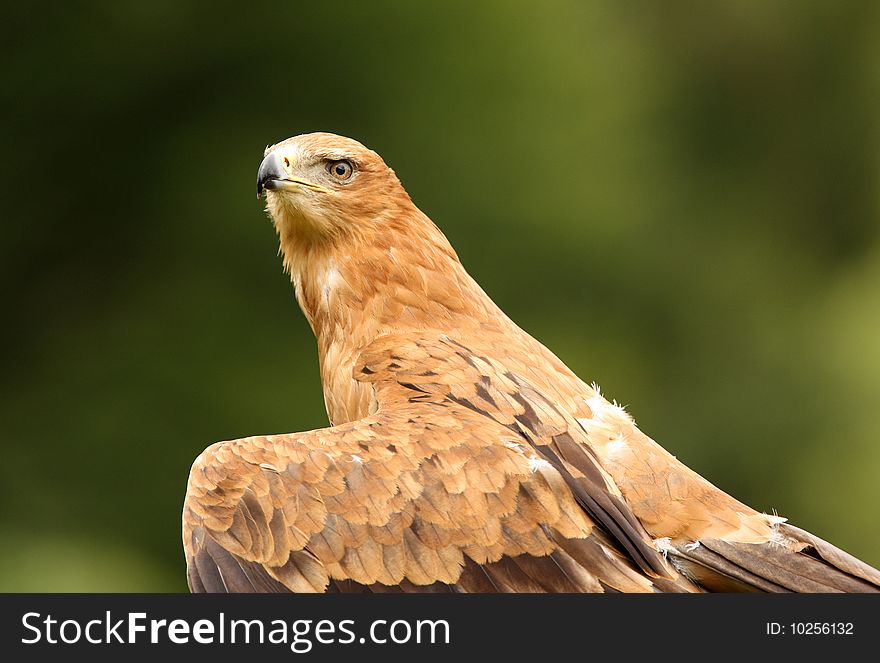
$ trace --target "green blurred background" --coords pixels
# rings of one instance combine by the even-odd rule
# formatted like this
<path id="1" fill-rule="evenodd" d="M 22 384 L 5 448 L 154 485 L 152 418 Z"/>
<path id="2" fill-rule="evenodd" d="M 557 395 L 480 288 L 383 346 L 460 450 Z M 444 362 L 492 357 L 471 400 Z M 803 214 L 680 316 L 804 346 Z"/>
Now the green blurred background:
<path id="1" fill-rule="evenodd" d="M 265 144 L 305 131 L 326 130 L 356 137 L 384 155 L 418 204 L 446 231 L 469 270 L 501 306 L 580 374 L 629 407 L 643 429 L 694 468 L 754 507 L 779 513 L 871 562 L 880 565 L 880 240 L 880 5 L 869 2 L 407 2 L 257 3 L 239 11 L 178 2 L 68 4 L 7 6 L 1 19 L 3 156 L 1 160 L 3 309 L 0 408 L 0 590 L 175 591 L 186 589 L 178 523 L 190 463 L 209 442 L 251 434 L 325 426 L 314 342 L 278 260 L 275 234 L 254 196 L 255 173 Z"/>

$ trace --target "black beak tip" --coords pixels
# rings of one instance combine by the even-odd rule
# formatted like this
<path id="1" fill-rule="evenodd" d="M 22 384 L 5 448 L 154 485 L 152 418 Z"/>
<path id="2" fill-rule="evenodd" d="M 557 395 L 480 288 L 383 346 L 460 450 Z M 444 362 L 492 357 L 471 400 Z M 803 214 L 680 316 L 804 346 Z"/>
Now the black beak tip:
<path id="1" fill-rule="evenodd" d="M 274 180 L 278 179 L 280 175 L 279 166 L 276 157 L 272 154 L 265 157 L 260 165 L 257 175 L 256 190 L 258 200 L 267 189 L 273 188 L 272 184 Z"/>

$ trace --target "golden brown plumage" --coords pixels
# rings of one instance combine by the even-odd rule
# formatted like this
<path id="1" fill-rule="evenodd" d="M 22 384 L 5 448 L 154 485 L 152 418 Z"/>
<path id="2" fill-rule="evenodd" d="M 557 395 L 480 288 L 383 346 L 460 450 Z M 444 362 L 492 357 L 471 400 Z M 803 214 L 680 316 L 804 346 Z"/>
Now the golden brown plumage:
<path id="1" fill-rule="evenodd" d="M 251 437 L 212 445 L 197 458 L 191 470 L 183 515 L 183 539 L 192 591 L 462 591 L 466 592 L 719 591 L 878 591 L 880 573 L 822 540 L 742 504 L 697 475 L 637 429 L 631 418 L 572 373 L 557 357 L 507 318 L 465 271 L 441 231 L 416 208 L 394 174 L 377 154 L 351 139 L 320 133 L 295 137 L 267 149 L 258 178 L 299 303 L 316 336 L 326 405 L 332 427 L 300 433 Z"/>

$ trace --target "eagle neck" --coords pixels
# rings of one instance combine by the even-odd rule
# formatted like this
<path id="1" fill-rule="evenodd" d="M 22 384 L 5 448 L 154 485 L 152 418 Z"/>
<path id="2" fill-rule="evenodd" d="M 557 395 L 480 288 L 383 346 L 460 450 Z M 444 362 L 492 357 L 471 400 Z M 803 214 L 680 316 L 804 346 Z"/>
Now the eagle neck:
<path id="1" fill-rule="evenodd" d="M 363 349 L 381 335 L 433 329 L 445 333 L 458 327 L 486 322 L 504 316 L 501 312 L 464 269 L 448 241 L 434 224 L 420 212 L 403 219 L 385 219 L 358 233 L 351 233 L 334 241 L 301 248 L 295 256 L 286 254 L 298 302 L 316 335 L 322 366 L 350 356 L 352 362 Z"/>

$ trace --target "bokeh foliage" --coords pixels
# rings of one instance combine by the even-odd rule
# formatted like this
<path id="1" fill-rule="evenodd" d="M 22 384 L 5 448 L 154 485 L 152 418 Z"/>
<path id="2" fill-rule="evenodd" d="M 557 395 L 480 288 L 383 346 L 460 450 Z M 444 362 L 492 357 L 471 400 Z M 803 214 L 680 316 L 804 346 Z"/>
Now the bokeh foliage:
<path id="1" fill-rule="evenodd" d="M 1 22 L 3 151 L 0 168 L 3 369 L 0 380 L 0 590 L 181 590 L 185 587 L 179 529 L 180 506 L 190 463 L 207 443 L 248 434 L 306 429 L 325 425 L 313 339 L 281 271 L 273 232 L 254 196 L 254 176 L 264 145 L 303 131 L 328 130 L 358 138 L 384 155 L 420 206 L 445 230 L 471 272 L 512 317 L 634 414 L 643 429 L 708 478 L 760 510 L 773 510 L 875 564 L 880 563 L 880 245 L 877 232 L 880 215 L 880 5 L 869 2 L 407 2 L 257 3 L 232 13 L 213 4 L 175 2 L 18 4 L 4 8 Z"/>

